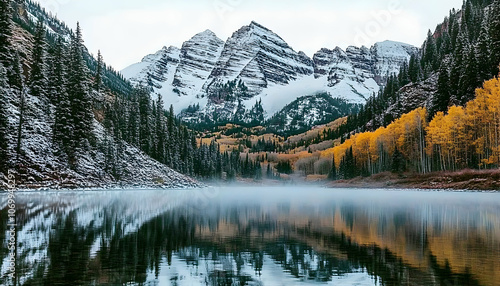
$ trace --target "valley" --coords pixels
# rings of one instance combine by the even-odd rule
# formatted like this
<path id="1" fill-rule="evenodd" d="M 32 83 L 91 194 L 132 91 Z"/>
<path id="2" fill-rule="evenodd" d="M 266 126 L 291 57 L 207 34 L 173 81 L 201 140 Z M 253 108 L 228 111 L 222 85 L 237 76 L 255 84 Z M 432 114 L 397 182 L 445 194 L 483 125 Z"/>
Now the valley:
<path id="1" fill-rule="evenodd" d="M 464 169 L 478 175 L 499 168 L 498 76 L 500 59 L 500 5 L 494 1 L 466 1 L 460 10 L 453 10 L 428 36 L 420 48 L 389 40 L 376 43 L 372 47 L 321 48 L 311 57 L 294 49 L 276 33 L 255 21 L 238 29 L 225 41 L 209 30 L 198 33 L 179 47 L 167 46 L 119 72 L 106 64 L 101 54 L 93 55 L 85 47 L 80 27 L 73 31 L 38 4 L 28 1 L 3 4 L 2 45 L 0 52 L 2 97 L 0 102 L 1 172 L 15 171 L 20 186 L 28 188 L 122 186 L 195 187 L 198 181 L 232 181 L 291 180 L 355 182 L 349 180 L 392 173 L 396 181 L 402 176 L 420 178 L 441 172 L 459 174 Z M 495 184 L 485 184 L 482 188 L 497 188 Z"/>

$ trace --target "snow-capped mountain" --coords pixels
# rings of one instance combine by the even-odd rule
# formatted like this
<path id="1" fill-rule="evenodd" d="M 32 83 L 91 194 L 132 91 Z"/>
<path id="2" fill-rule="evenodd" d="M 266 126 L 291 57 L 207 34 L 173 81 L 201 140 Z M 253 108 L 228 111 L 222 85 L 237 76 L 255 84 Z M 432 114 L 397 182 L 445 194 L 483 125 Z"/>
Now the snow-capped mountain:
<path id="1" fill-rule="evenodd" d="M 206 86 L 207 87 L 215 81 L 220 81 L 224 82 L 241 79 L 248 87 L 251 94 L 259 94 L 271 84 L 278 84 L 285 85 L 301 76 L 313 74 L 312 62 L 305 54 L 296 52 L 281 38 L 270 30 L 254 22 L 248 26 L 244 26 L 236 32 L 227 40 L 222 53 L 216 65 L 211 74 Z"/>
<path id="2" fill-rule="evenodd" d="M 267 119 L 299 97 L 325 92 L 336 98 L 344 99 L 351 103 L 363 103 L 384 85 L 388 76 L 393 73 L 398 73 L 402 64 L 410 59 L 411 55 L 418 52 L 417 48 L 407 44 L 390 41 L 377 43 L 371 48 L 348 47 L 345 51 L 338 47 L 332 50 L 324 48 L 318 51 L 311 59 L 302 52 L 297 52 L 275 33 L 260 24 L 253 22 L 246 26 L 242 27 L 224 42 L 209 30 L 196 35 L 184 44 L 180 50 L 173 47 L 165 48 L 154 54 L 145 57 L 141 62 L 128 67 L 122 71 L 123 75 L 135 83 L 146 84 L 154 88 L 155 92 L 162 94 L 166 105 L 173 104 L 176 111 L 180 112 L 191 106 L 199 104 L 200 108 L 195 116 L 190 112 L 189 119 L 214 120 L 213 113 L 225 114 L 217 120 L 232 120 L 231 115 L 241 111 L 241 105 L 249 111 L 257 101 L 261 101 Z M 243 84 L 243 92 L 237 92 L 233 89 L 227 90 L 227 84 Z"/>

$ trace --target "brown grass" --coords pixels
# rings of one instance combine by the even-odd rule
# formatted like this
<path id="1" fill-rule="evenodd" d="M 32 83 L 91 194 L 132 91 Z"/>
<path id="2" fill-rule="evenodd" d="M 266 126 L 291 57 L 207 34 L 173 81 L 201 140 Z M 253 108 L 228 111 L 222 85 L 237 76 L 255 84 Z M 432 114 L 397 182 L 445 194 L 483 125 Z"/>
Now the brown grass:
<path id="1" fill-rule="evenodd" d="M 360 177 L 350 180 L 343 180 L 331 183 L 330 186 L 341 187 L 354 187 L 377 188 L 409 188 L 432 189 L 476 190 L 500 190 L 500 170 L 474 170 L 466 169 L 454 172 L 436 172 L 425 174 L 416 174 L 408 173 L 400 175 L 387 172 L 378 174 L 365 178 Z"/>

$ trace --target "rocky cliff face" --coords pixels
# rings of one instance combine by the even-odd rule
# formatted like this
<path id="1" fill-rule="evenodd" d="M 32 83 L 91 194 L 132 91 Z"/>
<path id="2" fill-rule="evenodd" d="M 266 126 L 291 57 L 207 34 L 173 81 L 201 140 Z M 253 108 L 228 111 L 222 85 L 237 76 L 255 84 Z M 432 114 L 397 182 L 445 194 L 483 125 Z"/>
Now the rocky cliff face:
<path id="1" fill-rule="evenodd" d="M 280 84 L 285 85 L 303 75 L 309 75 L 313 73 L 312 61 L 303 53 L 297 53 L 282 39 L 270 30 L 254 22 L 248 26 L 244 26 L 236 32 L 227 40 L 220 58 L 210 76 L 208 86 L 215 81 L 221 81 L 242 80 L 249 89 L 251 94 L 258 94 L 270 84 Z"/>
<path id="2" fill-rule="evenodd" d="M 175 73 L 172 85 L 179 90 L 179 95 L 185 95 L 199 90 L 207 80 L 209 76 L 212 72 L 221 53 L 225 43 L 217 37 L 212 31 L 207 30 L 194 36 L 188 41 L 184 43 L 180 51 L 180 60 Z"/>
<path id="3" fill-rule="evenodd" d="M 213 111 L 225 110 L 224 116 L 217 116 L 218 120 L 228 120 L 232 118 L 231 110 L 236 112 L 238 104 L 250 110 L 257 100 L 261 100 L 265 113 L 268 118 L 299 97 L 325 92 L 334 98 L 341 98 L 352 103 L 363 103 L 384 85 L 388 76 L 393 73 L 398 73 L 400 66 L 419 50 L 411 45 L 388 41 L 378 43 L 370 48 L 348 47 L 345 51 L 338 47 L 332 50 L 323 48 L 310 58 L 302 52 L 296 52 L 278 35 L 261 25 L 254 22 L 237 30 L 225 43 L 217 38 L 215 34 L 208 30 L 196 35 L 184 44 L 180 50 L 175 48 L 164 48 L 157 53 L 144 58 L 142 62 L 131 66 L 122 71 L 124 76 L 134 82 L 145 83 L 163 95 L 166 104 L 173 104 L 178 113 L 192 105 L 200 104 L 198 114 L 189 113 L 190 120 L 214 120 Z M 244 93 L 227 87 L 229 83 L 244 85 Z"/>

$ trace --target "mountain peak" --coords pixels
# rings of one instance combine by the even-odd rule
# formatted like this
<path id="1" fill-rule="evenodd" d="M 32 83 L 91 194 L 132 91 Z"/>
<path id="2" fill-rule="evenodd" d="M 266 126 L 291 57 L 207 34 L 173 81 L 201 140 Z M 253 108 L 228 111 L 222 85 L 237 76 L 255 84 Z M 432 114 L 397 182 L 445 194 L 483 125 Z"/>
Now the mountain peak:
<path id="1" fill-rule="evenodd" d="M 257 27 L 265 30 L 270 31 L 269 29 L 262 25 L 254 21 L 251 21 L 250 25 L 248 26 L 253 27 Z"/>
<path id="2" fill-rule="evenodd" d="M 205 31 L 198 33 L 191 38 L 191 40 L 204 39 L 218 39 L 216 40 L 221 41 L 223 40 L 219 39 L 215 33 L 209 29 L 206 29 Z"/>

